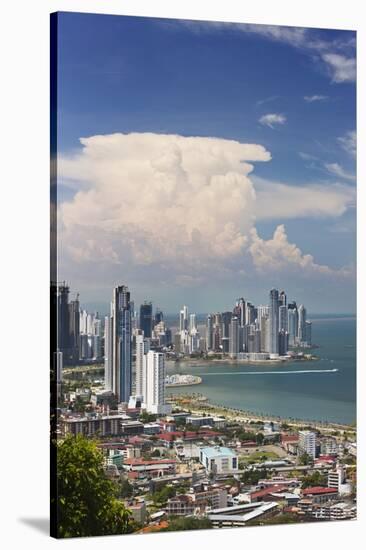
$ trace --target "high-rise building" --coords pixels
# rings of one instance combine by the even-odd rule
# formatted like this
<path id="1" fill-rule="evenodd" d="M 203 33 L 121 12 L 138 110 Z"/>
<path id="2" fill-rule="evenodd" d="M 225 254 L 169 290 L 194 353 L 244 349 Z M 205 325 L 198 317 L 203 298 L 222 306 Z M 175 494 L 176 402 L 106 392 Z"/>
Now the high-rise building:
<path id="1" fill-rule="evenodd" d="M 206 335 L 207 349 L 208 351 L 213 350 L 213 321 L 212 316 L 210 313 L 207 317 L 206 326 Z"/>
<path id="2" fill-rule="evenodd" d="M 146 394 L 145 405 L 148 412 L 155 414 L 164 414 L 168 412 L 170 407 L 165 404 L 165 379 L 166 375 L 165 368 L 165 359 L 164 354 L 150 350 L 144 357 L 146 368 L 145 367 L 146 383 Z"/>
<path id="3" fill-rule="evenodd" d="M 287 305 L 280 305 L 279 308 L 279 331 L 284 330 L 282 331 L 288 332 L 288 309 Z"/>
<path id="4" fill-rule="evenodd" d="M 262 319 L 268 317 L 269 315 L 269 306 L 267 305 L 259 305 L 257 309 L 257 318 L 259 326 L 259 329 L 262 329 Z"/>
<path id="5" fill-rule="evenodd" d="M 180 311 L 180 326 L 179 328 L 181 332 L 187 330 L 188 330 L 188 307 L 184 305 L 182 309 Z"/>
<path id="6" fill-rule="evenodd" d="M 279 333 L 279 355 L 283 356 L 287 355 L 288 351 L 288 348 L 289 336 L 288 332 L 282 329 Z"/>
<path id="7" fill-rule="evenodd" d="M 113 347 L 112 334 L 113 336 L 112 327 L 112 321 L 110 317 L 106 315 L 105 319 L 104 332 L 104 348 L 105 382 L 105 389 L 109 391 L 113 391 Z"/>
<path id="8" fill-rule="evenodd" d="M 248 325 L 252 324 L 254 323 L 257 316 L 257 310 L 254 306 L 254 305 L 249 302 L 247 302 L 246 305 L 246 309 L 245 324 Z"/>
<path id="9" fill-rule="evenodd" d="M 140 329 L 144 332 L 145 338 L 151 338 L 152 330 L 152 322 L 153 318 L 152 307 L 152 303 L 150 302 L 143 302 L 145 303 L 140 306 Z"/>
<path id="10" fill-rule="evenodd" d="M 287 304 L 287 298 L 286 294 L 284 290 L 282 290 L 279 294 L 279 306 L 286 306 Z"/>
<path id="11" fill-rule="evenodd" d="M 306 308 L 301 304 L 298 309 L 298 339 L 300 343 L 302 342 L 306 342 Z"/>
<path id="12" fill-rule="evenodd" d="M 57 350 L 63 352 L 63 358 L 65 364 L 65 355 L 68 355 L 69 347 L 69 303 L 68 305 L 69 287 L 64 283 L 57 285 Z"/>
<path id="13" fill-rule="evenodd" d="M 189 336 L 189 353 L 195 353 L 199 351 L 200 351 L 200 335 L 197 329 L 192 329 Z"/>
<path id="14" fill-rule="evenodd" d="M 243 327 L 246 323 L 246 304 L 245 300 L 241 296 L 236 302 L 235 308 L 234 309 L 233 314 L 238 317 L 239 321 L 239 326 Z"/>
<path id="15" fill-rule="evenodd" d="M 135 389 L 135 393 L 137 397 L 142 397 L 145 402 L 147 390 L 146 385 L 146 374 L 144 374 L 145 364 L 145 356 L 150 349 L 150 341 L 144 337 L 143 331 L 139 328 L 136 337 L 136 370 Z"/>
<path id="16" fill-rule="evenodd" d="M 298 446 L 299 455 L 306 453 L 314 459 L 316 455 L 316 433 L 306 430 L 298 431 L 299 435 L 299 439 Z"/>
<path id="17" fill-rule="evenodd" d="M 295 307 L 290 308 L 290 304 L 289 303 L 288 310 L 288 322 L 289 342 L 289 346 L 293 347 L 296 346 L 297 342 L 298 334 L 298 311 L 295 303 Z"/>
<path id="18" fill-rule="evenodd" d="M 181 333 L 179 332 L 177 332 L 174 336 L 174 349 L 176 353 L 181 353 L 182 349 L 181 337 Z"/>
<path id="19" fill-rule="evenodd" d="M 154 326 L 160 323 L 164 320 L 164 317 L 163 312 L 159 309 L 157 309 L 155 313 L 154 320 Z"/>
<path id="20" fill-rule="evenodd" d="M 221 339 L 222 347 L 222 351 L 225 353 L 229 353 L 230 328 L 230 325 L 233 313 L 229 311 L 227 312 L 223 312 L 221 316 L 222 324 L 222 335 Z"/>
<path id="21" fill-rule="evenodd" d="M 261 318 L 261 330 L 260 328 L 261 336 L 261 344 L 260 351 L 264 353 L 265 352 L 269 352 L 269 336 L 270 332 L 269 327 L 269 314 L 266 315 Z"/>
<path id="22" fill-rule="evenodd" d="M 190 332 L 191 332 L 197 329 L 196 319 L 196 315 L 195 313 L 191 313 L 189 317 L 189 328 Z"/>
<path id="23" fill-rule="evenodd" d="M 269 353 L 274 354 L 279 354 L 279 295 L 278 290 L 272 289 L 270 292 L 269 315 Z"/>
<path id="24" fill-rule="evenodd" d="M 79 300 L 77 294 L 77 298 L 69 303 L 69 337 L 70 359 L 71 364 L 77 364 L 79 360 L 79 351 L 80 329 L 80 307 Z"/>
<path id="25" fill-rule="evenodd" d="M 113 350 L 112 354 L 113 368 L 113 373 L 112 390 L 116 396 L 119 402 L 128 402 L 131 393 L 132 385 L 132 347 L 131 342 L 132 336 L 130 302 L 130 293 L 126 285 L 116 286 L 113 292 L 113 297 L 111 313 L 112 342 Z"/>
<path id="26" fill-rule="evenodd" d="M 230 329 L 229 353 L 231 357 L 235 358 L 237 355 L 239 351 L 239 321 L 238 317 L 234 316 L 231 318 Z"/>

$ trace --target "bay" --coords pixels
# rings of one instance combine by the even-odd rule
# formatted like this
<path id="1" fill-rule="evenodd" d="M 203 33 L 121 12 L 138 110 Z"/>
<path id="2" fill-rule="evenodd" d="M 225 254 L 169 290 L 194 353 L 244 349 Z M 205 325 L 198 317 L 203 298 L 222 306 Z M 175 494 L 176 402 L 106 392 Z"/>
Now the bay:
<path id="1" fill-rule="evenodd" d="M 200 392 L 212 402 L 220 405 L 252 411 L 256 413 L 288 418 L 346 423 L 354 423 L 356 419 L 356 321 L 355 317 L 326 316 L 313 318 L 313 342 L 320 347 L 311 351 L 319 357 L 319 361 L 295 361 L 279 364 L 263 365 L 201 362 L 201 364 L 185 362 L 168 366 L 167 373 L 194 374 L 202 377 L 202 384 L 194 387 L 168 388 L 167 394 L 183 394 Z"/>

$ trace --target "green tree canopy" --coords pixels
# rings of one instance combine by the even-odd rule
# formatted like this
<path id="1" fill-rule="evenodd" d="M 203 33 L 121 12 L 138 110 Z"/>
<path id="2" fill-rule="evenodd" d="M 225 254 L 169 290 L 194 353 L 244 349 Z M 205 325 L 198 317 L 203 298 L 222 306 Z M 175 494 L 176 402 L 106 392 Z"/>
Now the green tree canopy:
<path id="1" fill-rule="evenodd" d="M 313 459 L 308 453 L 304 452 L 303 452 L 298 458 L 300 465 L 310 465 L 313 463 Z"/>
<path id="2" fill-rule="evenodd" d="M 69 436 L 57 445 L 57 510 L 58 534 L 59 538 L 92 536 L 127 533 L 133 530 L 129 512 L 117 498 L 118 487 L 113 482 L 107 478 L 103 466 L 103 457 L 95 442 L 79 435 L 75 437 Z"/>
<path id="3" fill-rule="evenodd" d="M 327 486 L 327 476 L 318 471 L 316 471 L 311 474 L 303 478 L 302 487 L 304 489 L 309 487 L 326 486 Z"/>
<path id="4" fill-rule="evenodd" d="M 128 498 L 132 496 L 133 494 L 133 487 L 130 482 L 126 479 L 123 479 L 121 483 L 121 493 L 120 493 L 122 498 Z"/>
<path id="5" fill-rule="evenodd" d="M 200 519 L 201 518 L 187 517 L 181 517 L 179 518 L 175 518 L 170 521 L 168 526 L 160 531 L 177 531 L 188 530 L 207 529 L 212 528 L 212 523 L 208 518 L 204 518 Z"/>

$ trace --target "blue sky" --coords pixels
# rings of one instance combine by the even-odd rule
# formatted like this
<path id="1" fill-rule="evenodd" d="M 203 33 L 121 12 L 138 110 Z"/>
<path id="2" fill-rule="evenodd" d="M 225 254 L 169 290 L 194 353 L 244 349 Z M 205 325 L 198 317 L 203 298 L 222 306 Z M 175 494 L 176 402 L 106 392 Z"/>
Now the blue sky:
<path id="1" fill-rule="evenodd" d="M 172 313 L 183 301 L 194 301 L 198 311 L 221 308 L 230 306 L 238 293 L 261 303 L 266 300 L 267 289 L 274 285 L 284 287 L 300 301 L 306 301 L 311 311 L 355 311 L 354 265 L 355 261 L 355 32 L 318 30 L 82 14 L 61 13 L 59 17 L 58 113 L 58 150 L 60 157 L 59 195 L 62 243 L 60 272 L 88 303 L 109 300 L 111 285 L 119 281 L 134 285 L 124 278 L 134 279 L 136 299 L 150 298 Z M 158 141 L 161 134 L 201 138 L 211 137 L 263 147 L 270 155 L 270 160 L 259 159 L 260 151 L 244 159 L 251 166 L 245 175 L 258 197 L 253 204 L 242 195 L 243 211 L 235 213 L 233 232 L 242 236 L 241 245 L 224 258 L 216 245 L 203 266 L 193 265 L 154 247 L 155 258 L 146 263 L 140 255 L 148 247 L 150 226 L 144 227 L 141 248 L 130 239 L 126 251 L 111 244 L 110 253 L 116 260 L 110 264 L 105 256 L 102 273 L 95 257 L 81 253 L 86 233 L 97 240 L 102 227 L 104 240 L 93 244 L 95 251 L 108 242 L 106 227 L 109 201 L 97 220 L 81 211 L 94 192 L 99 193 L 101 209 L 104 195 L 111 187 L 111 182 L 94 176 L 102 167 L 94 160 L 104 154 L 103 167 L 108 172 L 107 159 L 126 146 L 124 139 L 115 144 L 107 135 L 154 134 L 159 150 L 179 151 L 187 181 L 196 181 L 198 176 L 187 172 L 190 153 L 184 142 Z M 292 253 L 287 243 L 280 250 L 272 236 L 278 225 L 284 225 L 287 242 L 300 249 L 300 256 L 285 263 Z M 119 190 L 112 184 L 117 197 L 123 197 L 124 185 L 139 185 L 136 175 L 129 178 L 130 168 L 126 163 L 120 166 Z M 120 230 L 122 240 L 126 226 L 112 216 L 108 228 L 112 243 Z M 150 146 L 144 140 L 135 145 L 148 156 L 136 157 L 136 163 L 152 162 Z M 186 231 L 198 230 L 212 244 L 212 236 L 188 218 Z M 105 136 L 91 147 L 80 143 L 80 137 Z M 216 228 L 229 239 L 230 207 L 225 222 Z M 218 269 L 231 272 L 215 278 L 215 253 Z M 288 186 L 300 193 L 287 202 Z M 273 257 L 263 266 L 264 251 Z M 165 225 L 168 235 L 174 234 L 167 219 Z M 208 145 L 204 139 L 200 143 L 204 155 Z M 253 244 L 253 229 L 261 240 Z M 302 258 L 309 254 L 313 256 L 313 264 Z M 284 206 L 274 208 L 272 197 Z M 255 217 L 249 225 L 244 223 L 253 213 Z M 79 231 L 79 219 L 83 219 L 83 231 Z M 128 259 L 128 269 L 124 267 L 124 253 Z M 311 191 L 317 190 L 312 206 Z M 277 253 L 281 256 L 280 264 L 275 257 Z"/>

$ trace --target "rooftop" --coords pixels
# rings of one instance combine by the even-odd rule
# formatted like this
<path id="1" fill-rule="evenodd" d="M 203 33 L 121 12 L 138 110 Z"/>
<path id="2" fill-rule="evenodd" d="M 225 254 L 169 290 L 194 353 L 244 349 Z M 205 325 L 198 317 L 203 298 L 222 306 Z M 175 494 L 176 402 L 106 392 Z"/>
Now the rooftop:
<path id="1" fill-rule="evenodd" d="M 227 456 L 236 457 L 236 456 L 235 452 L 227 447 L 216 446 L 214 447 L 202 447 L 201 450 L 208 458 L 214 458 L 220 456 Z"/>
<path id="2" fill-rule="evenodd" d="M 322 487 L 318 486 L 320 487 L 310 487 L 303 490 L 303 494 L 306 495 L 314 495 L 329 494 L 333 494 L 338 493 L 338 490 L 334 488 Z"/>

